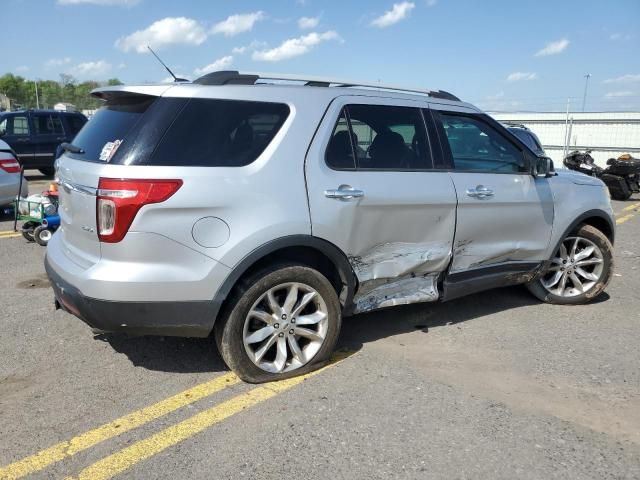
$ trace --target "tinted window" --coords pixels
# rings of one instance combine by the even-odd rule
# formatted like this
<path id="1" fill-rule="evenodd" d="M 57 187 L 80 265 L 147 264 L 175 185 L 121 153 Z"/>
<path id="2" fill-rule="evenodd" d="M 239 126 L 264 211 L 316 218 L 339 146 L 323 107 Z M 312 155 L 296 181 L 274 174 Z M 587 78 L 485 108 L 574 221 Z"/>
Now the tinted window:
<path id="1" fill-rule="evenodd" d="M 98 110 L 87 125 L 73 140 L 73 144 L 83 149 L 85 153 L 80 155 L 72 154 L 75 158 L 93 161 L 98 161 L 103 150 L 109 142 L 123 142 L 128 133 L 158 97 L 131 94 L 116 97 Z"/>
<path id="2" fill-rule="evenodd" d="M 33 114 L 32 118 L 34 129 L 36 135 L 63 135 L 64 133 L 61 121 L 58 115 L 46 114 Z"/>
<path id="3" fill-rule="evenodd" d="M 440 113 L 442 123 L 451 152 L 455 170 L 502 172 L 521 172 L 526 171 L 523 153 L 495 129 L 483 121 L 474 117 L 444 113 Z"/>
<path id="4" fill-rule="evenodd" d="M 28 118 L 25 116 L 6 116 L 0 120 L 0 133 L 8 135 L 29 135 L 29 129 Z"/>
<path id="5" fill-rule="evenodd" d="M 331 139 L 327 147 L 326 156 L 326 162 L 331 168 L 338 169 L 353 169 L 356 165 L 353 152 L 353 144 L 350 138 L 349 127 L 348 121 L 346 117 L 346 111 L 343 109 L 333 131 Z"/>
<path id="6" fill-rule="evenodd" d="M 81 129 L 87 121 L 85 117 L 78 115 L 69 115 L 65 117 L 69 128 L 70 132 L 69 132 L 71 136 L 75 136 Z"/>
<path id="7" fill-rule="evenodd" d="M 511 128 L 508 130 L 517 137 L 531 149 L 535 152 L 540 151 L 541 149 L 534 137 L 531 133 L 525 130 L 516 128 Z"/>
<path id="8" fill-rule="evenodd" d="M 363 105 L 351 105 L 346 108 L 350 122 L 357 160 L 357 168 L 362 169 L 381 169 L 385 170 L 406 169 L 425 169 L 433 167 L 424 122 L 419 109 L 406 107 Z"/>
<path id="9" fill-rule="evenodd" d="M 200 99 L 191 99 L 177 117 L 150 158 L 149 163 L 155 165 L 208 166 L 226 166 L 235 167 L 248 165 L 259 157 L 280 129 L 289 114 L 288 105 L 270 103 L 226 100 Z"/>

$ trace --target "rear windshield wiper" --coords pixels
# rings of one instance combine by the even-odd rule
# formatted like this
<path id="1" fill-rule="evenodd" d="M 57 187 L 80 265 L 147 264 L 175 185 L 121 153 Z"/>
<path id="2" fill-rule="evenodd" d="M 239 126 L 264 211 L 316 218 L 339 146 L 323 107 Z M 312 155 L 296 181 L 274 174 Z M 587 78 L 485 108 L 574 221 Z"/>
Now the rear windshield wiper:
<path id="1" fill-rule="evenodd" d="M 68 152 L 76 154 L 84 154 L 85 152 L 83 149 L 77 146 L 67 142 L 60 144 L 61 148 Z"/>

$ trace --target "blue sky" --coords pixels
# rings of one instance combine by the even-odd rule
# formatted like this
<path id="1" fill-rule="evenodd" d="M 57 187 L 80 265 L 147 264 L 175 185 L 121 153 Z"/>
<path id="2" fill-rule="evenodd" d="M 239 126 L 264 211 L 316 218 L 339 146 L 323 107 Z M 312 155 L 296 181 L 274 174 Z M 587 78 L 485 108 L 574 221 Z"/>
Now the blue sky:
<path id="1" fill-rule="evenodd" d="M 11 72 L 29 78 L 57 79 L 60 73 L 70 73 L 80 80 L 117 77 L 127 83 L 154 82 L 167 78 L 166 72 L 144 49 L 148 42 L 177 73 L 191 79 L 210 69 L 228 69 L 305 74 L 387 82 L 447 90 L 488 110 L 563 110 L 568 96 L 577 110 L 581 107 L 586 72 L 591 74 L 587 110 L 640 110 L 640 0 L 580 1 L 367 0 L 280 0 L 264 1 L 236 0 L 183 1 L 155 0 L 0 0 L 4 46 L 0 59 L 0 73 Z"/>

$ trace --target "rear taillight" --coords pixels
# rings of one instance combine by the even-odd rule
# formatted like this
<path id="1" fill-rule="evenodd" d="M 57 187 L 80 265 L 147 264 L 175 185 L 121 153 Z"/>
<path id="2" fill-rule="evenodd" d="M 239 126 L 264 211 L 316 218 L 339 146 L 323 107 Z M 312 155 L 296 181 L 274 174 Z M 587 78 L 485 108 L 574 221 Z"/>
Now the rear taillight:
<path id="1" fill-rule="evenodd" d="M 101 242 L 116 243 L 123 239 L 131 225 L 137 213 L 144 205 L 163 202 L 172 196 L 182 185 L 182 180 L 149 180 L 100 178 L 97 195 L 97 220 L 98 236 Z"/>
<path id="2" fill-rule="evenodd" d="M 1 169 L 8 173 L 19 173 L 21 169 L 19 162 L 12 157 L 10 158 L 0 158 L 0 169 Z"/>

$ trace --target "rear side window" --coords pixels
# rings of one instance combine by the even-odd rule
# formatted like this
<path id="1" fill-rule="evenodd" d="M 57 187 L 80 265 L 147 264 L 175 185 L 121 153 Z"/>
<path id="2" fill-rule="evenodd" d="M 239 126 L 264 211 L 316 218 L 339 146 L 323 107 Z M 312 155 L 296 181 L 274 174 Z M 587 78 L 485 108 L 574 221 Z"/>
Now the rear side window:
<path id="1" fill-rule="evenodd" d="M 32 117 L 34 129 L 36 135 L 64 135 L 64 132 L 60 118 L 58 115 L 50 114 L 34 114 Z"/>
<path id="2" fill-rule="evenodd" d="M 28 118 L 25 116 L 8 116 L 0 119 L 0 134 L 13 135 L 30 135 L 29 127 Z"/>
<path id="3" fill-rule="evenodd" d="M 426 128 L 419 108 L 393 106 L 371 105 L 348 105 L 341 113 L 326 151 L 326 161 L 329 166 L 337 169 L 350 168 L 354 154 L 358 170 L 422 170 L 429 169 L 433 166 Z"/>
<path id="4" fill-rule="evenodd" d="M 184 166 L 239 167 L 250 164 L 260 156 L 279 131 L 289 114 L 289 106 L 282 104 L 229 100 L 207 99 L 191 99 L 169 128 L 148 161 L 151 165 Z"/>
<path id="5" fill-rule="evenodd" d="M 71 136 L 75 136 L 82 128 L 87 121 L 85 117 L 78 115 L 69 115 L 65 117 L 69 128 L 70 132 L 69 132 Z"/>

